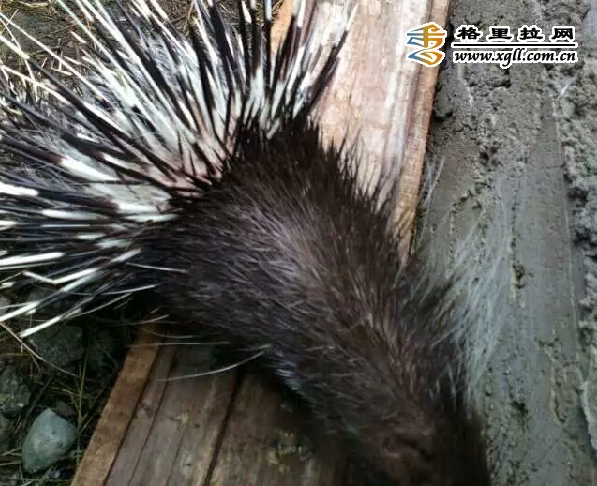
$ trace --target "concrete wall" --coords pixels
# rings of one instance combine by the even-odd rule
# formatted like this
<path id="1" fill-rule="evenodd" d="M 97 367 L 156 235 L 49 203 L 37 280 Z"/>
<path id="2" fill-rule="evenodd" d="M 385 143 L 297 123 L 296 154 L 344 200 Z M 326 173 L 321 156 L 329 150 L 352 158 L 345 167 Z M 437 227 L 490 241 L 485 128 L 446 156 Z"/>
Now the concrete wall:
<path id="1" fill-rule="evenodd" d="M 497 2 L 474 0 L 452 0 L 450 25 L 475 24 L 487 33 L 489 25 L 510 25 L 513 31 L 524 24 L 537 24 L 549 33 L 552 25 L 576 25 L 580 63 L 571 66 L 515 65 L 506 71 L 495 65 L 457 65 L 448 60 L 441 71 L 432 122 L 427 163 L 436 164 L 443 160 L 444 165 L 428 216 L 430 235 L 436 245 L 450 247 L 496 197 L 496 180 L 505 179 L 502 196 L 509 203 L 511 277 L 511 298 L 506 326 L 486 384 L 486 398 L 490 421 L 490 434 L 497 456 L 500 484 L 549 485 L 597 485 L 597 429 L 593 421 L 597 414 L 597 263 L 592 257 L 597 254 L 597 59 L 597 0 L 588 14 L 589 5 L 579 1 L 504 0 Z"/>

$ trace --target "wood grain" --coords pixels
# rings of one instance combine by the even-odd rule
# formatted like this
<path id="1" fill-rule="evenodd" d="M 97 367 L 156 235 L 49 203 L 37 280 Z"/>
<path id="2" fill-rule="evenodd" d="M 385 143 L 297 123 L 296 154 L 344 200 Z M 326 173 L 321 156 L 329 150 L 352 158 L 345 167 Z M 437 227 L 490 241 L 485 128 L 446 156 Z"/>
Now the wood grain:
<path id="1" fill-rule="evenodd" d="M 141 331 L 135 346 L 129 351 L 122 370 L 115 384 L 108 401 L 97 424 L 92 438 L 81 461 L 71 484 L 75 486 L 84 486 L 100 485 L 104 483 L 111 469 L 127 430 L 130 421 L 135 413 L 139 398 L 143 391 L 157 355 L 157 349 L 155 342 L 154 327 L 148 327 L 145 331 Z"/>
<path id="2" fill-rule="evenodd" d="M 181 486 L 205 483 L 217 450 L 218 439 L 224 426 L 232 399 L 236 378 L 234 373 L 220 373 L 212 377 L 203 377 L 175 379 L 179 377 L 194 374 L 206 368 L 210 358 L 210 351 L 196 346 L 168 346 L 161 351 L 123 443 L 110 475 L 105 483 L 109 486 L 133 485 L 138 486 L 154 486 L 166 484 Z"/>
<path id="3" fill-rule="evenodd" d="M 323 449 L 317 455 L 308 447 L 302 446 L 305 442 L 300 426 L 300 415 L 292 412 L 275 392 L 264 384 L 258 377 L 250 375 L 245 377 L 238 390 L 226 432 L 219 450 L 210 484 L 214 486 L 267 485 L 302 486 L 341 486 L 343 463 L 341 459 L 330 454 L 323 456 Z"/>
<path id="4" fill-rule="evenodd" d="M 370 178 L 377 179 L 384 176 L 388 181 L 387 192 L 397 184 L 401 185 L 396 209 L 406 217 L 408 227 L 412 226 L 422 178 L 428 128 L 439 67 L 427 68 L 407 59 L 407 54 L 414 50 L 406 46 L 406 31 L 431 21 L 445 26 L 449 0 L 421 1 L 409 1 L 363 0 L 358 3 L 358 10 L 340 60 L 332 88 L 325 93 L 320 114 L 324 137 L 338 144 L 347 134 L 349 140 L 357 139 L 361 153 L 358 169 L 364 184 Z M 320 13 L 332 22 L 339 17 L 339 12 L 343 7 L 342 2 L 317 2 Z"/>
<path id="5" fill-rule="evenodd" d="M 234 372 L 183 380 L 171 380 L 177 375 L 196 372 L 204 365 L 205 352 L 189 347 L 165 347 L 154 353 L 134 347 L 129 356 L 72 486 L 156 486 L 160 485 L 235 486 L 329 486 L 342 484 L 344 465 L 340 458 L 318 451 L 303 455 L 293 442 L 301 434 L 296 415 L 286 411 L 281 397 L 254 376 L 241 377 Z M 400 182 L 401 190 L 397 208 L 413 220 L 421 181 L 428 127 L 438 68 L 426 68 L 407 60 L 406 31 L 431 20 L 445 26 L 448 0 L 360 0 L 358 10 L 335 77 L 323 99 L 319 113 L 327 142 L 337 141 L 347 134 L 351 140 L 359 134 L 363 166 L 359 168 L 362 176 L 388 176 L 391 186 Z M 328 22 L 337 21 L 340 4 L 336 1 L 317 0 L 315 9 Z M 292 0 L 285 0 L 280 8 L 273 35 L 278 39 L 288 26 Z"/>

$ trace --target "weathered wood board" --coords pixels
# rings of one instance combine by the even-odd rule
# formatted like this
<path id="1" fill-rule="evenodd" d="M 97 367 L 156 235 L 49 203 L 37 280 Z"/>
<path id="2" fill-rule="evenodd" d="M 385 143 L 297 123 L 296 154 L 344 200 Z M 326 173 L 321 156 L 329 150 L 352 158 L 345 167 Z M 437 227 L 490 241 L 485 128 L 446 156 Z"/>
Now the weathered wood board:
<path id="1" fill-rule="evenodd" d="M 254 376 L 240 376 L 236 371 L 176 381 L 173 377 L 200 372 L 206 353 L 193 346 L 156 346 L 158 339 L 148 332 L 141 332 L 139 345 L 132 348 L 73 482 L 73 486 L 151 486 L 166 485 L 269 486 L 331 486 L 343 483 L 344 466 L 341 458 L 318 451 L 303 456 L 294 439 L 300 436 L 296 417 L 285 409 L 281 398 Z M 401 163 L 401 190 L 399 207 L 413 216 L 421 179 L 427 132 L 438 68 L 426 68 L 406 59 L 405 31 L 430 21 L 445 25 L 448 0 L 359 0 L 359 6 L 336 76 L 323 100 L 320 113 L 325 137 L 337 141 L 347 132 L 353 136 L 359 131 L 365 172 L 392 174 Z M 318 0 L 318 14 L 332 22 L 337 17 L 337 5 L 328 0 Z M 286 0 L 279 12 L 277 32 L 285 31 L 292 0 Z"/>

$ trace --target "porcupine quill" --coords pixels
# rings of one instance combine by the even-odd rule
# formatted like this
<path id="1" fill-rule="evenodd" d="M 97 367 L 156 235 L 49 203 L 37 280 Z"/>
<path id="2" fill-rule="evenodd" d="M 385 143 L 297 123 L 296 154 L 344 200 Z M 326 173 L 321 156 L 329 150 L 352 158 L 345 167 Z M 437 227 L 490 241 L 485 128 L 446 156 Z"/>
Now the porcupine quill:
<path id="1" fill-rule="evenodd" d="M 218 332 L 239 348 L 263 346 L 262 364 L 303 400 L 326 429 L 339 435 L 352 455 L 370 471 L 369 484 L 407 485 L 478 486 L 492 484 L 482 421 L 472 398 L 489 348 L 481 310 L 480 291 L 470 298 L 471 281 L 458 273 L 434 273 L 425 250 L 414 252 L 403 262 L 398 250 L 405 232 L 394 227 L 393 199 L 382 198 L 381 181 L 369 191 L 357 183 L 357 151 L 322 144 L 319 126 L 310 115 L 332 75 L 352 18 L 348 7 L 340 30 L 328 32 L 307 15 L 304 1 L 295 3 L 290 28 L 275 56 L 271 54 L 272 1 L 265 1 L 263 36 L 256 25 L 256 2 L 239 2 L 240 26 L 237 32 L 224 22 L 212 0 L 197 4 L 189 40 L 171 28 L 166 15 L 153 0 L 133 0 L 129 9 L 116 4 L 124 20 L 117 22 L 98 0 L 76 0 L 77 12 L 57 0 L 78 26 L 83 56 L 80 63 L 55 54 L 0 14 L 3 23 L 19 31 L 56 59 L 74 82 L 76 90 L 36 63 L 8 36 L 1 41 L 28 64 L 30 75 L 2 66 L 0 148 L 22 163 L 0 174 L 1 247 L 0 274 L 3 288 L 22 296 L 28 288 L 42 286 L 49 292 L 38 300 L 13 303 L 0 321 L 61 306 L 52 317 L 20 334 L 24 337 L 130 295 L 146 295 L 178 323 Z"/>

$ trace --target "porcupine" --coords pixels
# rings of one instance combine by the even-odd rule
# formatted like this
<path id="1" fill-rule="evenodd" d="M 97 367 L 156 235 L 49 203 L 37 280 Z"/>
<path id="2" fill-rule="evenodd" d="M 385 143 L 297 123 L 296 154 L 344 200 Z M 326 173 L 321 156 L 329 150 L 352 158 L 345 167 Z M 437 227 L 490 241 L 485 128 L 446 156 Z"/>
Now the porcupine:
<path id="1" fill-rule="evenodd" d="M 398 250 L 405 233 L 394 225 L 393 198 L 382 196 L 382 180 L 364 189 L 356 178 L 357 152 L 344 146 L 323 146 L 318 123 L 310 115 L 333 73 L 350 25 L 349 9 L 329 48 L 324 42 L 330 35 L 305 13 L 305 2 L 296 1 L 289 30 L 276 55 L 271 54 L 272 3 L 265 0 L 263 33 L 256 25 L 256 3 L 239 1 L 240 25 L 237 32 L 223 21 L 214 2 L 197 3 L 189 41 L 170 27 L 166 14 L 152 1 L 134 0 L 130 9 L 119 6 L 119 23 L 97 0 L 76 0 L 79 15 L 58 1 L 82 31 L 83 64 L 58 56 L 29 36 L 53 57 L 75 82 L 75 89 L 29 58 L 11 38 L 2 41 L 46 82 L 3 66 L 1 148 L 22 163 L 0 174 L 3 255 L 0 261 L 2 284 L 18 296 L 31 287 L 42 286 L 50 290 L 38 300 L 13 303 L 1 320 L 60 307 L 48 320 L 22 333 L 22 337 L 130 295 L 146 294 L 177 322 L 225 334 L 239 348 L 261 346 L 262 366 L 298 395 L 327 429 L 339 435 L 350 452 L 371 471 L 370 484 L 486 485 L 491 481 L 482 421 L 470 395 L 480 352 L 470 342 L 476 309 L 460 292 L 465 286 L 455 273 L 439 276 L 430 270 L 425 251 L 411 253 L 404 261 Z M 21 30 L 3 16 L 6 25 Z"/>

